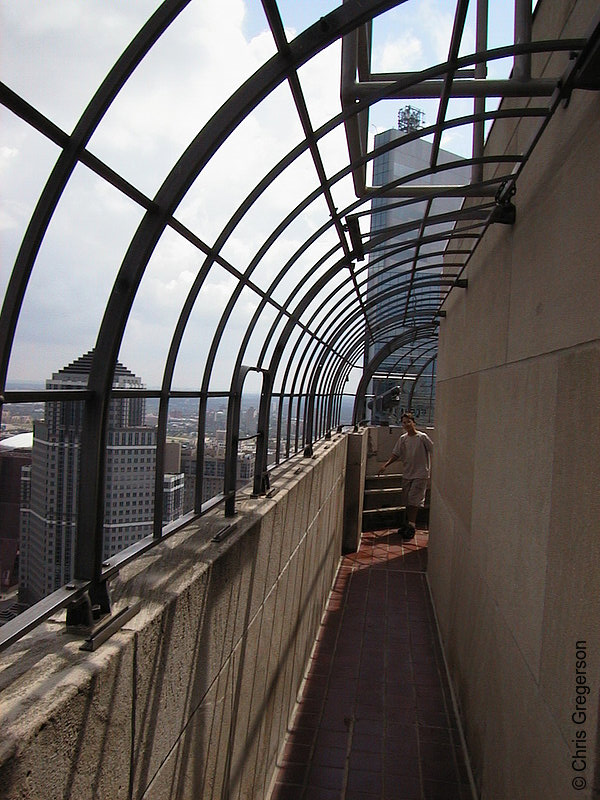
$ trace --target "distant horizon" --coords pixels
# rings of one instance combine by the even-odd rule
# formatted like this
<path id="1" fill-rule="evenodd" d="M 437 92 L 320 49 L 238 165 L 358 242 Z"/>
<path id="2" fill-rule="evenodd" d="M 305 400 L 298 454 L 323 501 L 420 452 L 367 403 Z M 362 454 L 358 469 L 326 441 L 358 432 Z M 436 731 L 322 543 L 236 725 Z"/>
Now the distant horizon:
<path id="1" fill-rule="evenodd" d="M 45 381 L 18 381 L 12 380 L 7 382 L 6 387 L 7 391 L 45 390 Z M 173 386 L 171 391 L 177 391 L 196 392 L 200 395 L 200 390 L 195 387 L 177 387 Z M 242 395 L 242 400 L 247 400 L 251 398 L 260 399 L 260 392 L 247 392 Z M 140 389 L 159 392 L 161 387 L 154 387 L 145 385 Z M 350 399 L 355 397 L 354 392 L 342 395 L 342 399 Z M 221 399 L 219 396 L 208 398 L 211 400 L 227 399 L 227 393 L 224 392 Z M 172 400 L 195 400 L 194 396 L 189 398 L 172 398 Z M 146 398 L 150 400 L 158 399 L 160 398 Z M 50 392 L 54 390 L 47 390 Z"/>

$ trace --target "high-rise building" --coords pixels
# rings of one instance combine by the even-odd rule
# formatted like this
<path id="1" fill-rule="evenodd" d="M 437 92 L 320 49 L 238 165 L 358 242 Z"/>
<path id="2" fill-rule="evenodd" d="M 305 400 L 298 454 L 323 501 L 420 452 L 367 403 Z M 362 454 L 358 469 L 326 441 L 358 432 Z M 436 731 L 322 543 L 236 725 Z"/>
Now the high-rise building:
<path id="1" fill-rule="evenodd" d="M 0 440 L 0 591 L 6 591 L 18 583 L 18 570 L 21 496 L 22 486 L 22 470 L 31 464 L 31 435 L 26 433 Z"/>
<path id="2" fill-rule="evenodd" d="M 184 498 L 185 478 L 181 465 L 181 444 L 177 442 L 166 442 L 165 448 L 163 486 L 163 498 L 162 505 L 163 509 L 162 520 L 164 525 L 175 521 L 184 515 Z"/>
<path id="3" fill-rule="evenodd" d="M 206 440 L 204 455 L 204 464 L 202 494 L 202 503 L 222 493 L 224 489 L 225 461 L 225 442 L 211 438 Z M 184 512 L 193 511 L 195 500 L 197 448 L 186 447 L 181 450 L 181 469 L 185 476 L 185 489 Z M 237 457 L 236 474 L 236 490 L 241 488 L 254 478 L 255 452 L 240 452 Z"/>
<path id="4" fill-rule="evenodd" d="M 68 582 L 72 577 L 79 480 L 79 458 L 83 411 L 83 401 L 48 401 L 45 405 L 45 419 L 34 423 L 31 467 L 24 469 L 24 489 L 28 483 L 29 491 L 24 493 L 21 524 L 20 570 L 20 595 L 29 602 L 36 601 Z M 152 533 L 154 508 L 154 488 L 156 457 L 156 430 L 145 425 L 145 399 L 137 398 L 113 398 L 110 406 L 106 445 L 104 524 L 104 558 Z M 87 386 L 93 355 L 89 352 L 56 373 L 45 383 L 48 389 L 82 388 Z M 142 381 L 118 362 L 112 386 L 116 388 L 142 388 Z"/>
<path id="5" fill-rule="evenodd" d="M 403 318 L 393 325 L 386 325 L 368 351 L 369 361 L 388 342 L 419 322 L 414 315 L 427 294 L 431 293 L 434 304 L 436 288 L 433 280 L 428 286 L 427 277 L 438 278 L 441 272 L 443 241 L 421 245 L 418 254 L 415 247 L 404 246 L 403 242 L 414 237 L 414 230 L 400 231 L 395 236 L 374 247 L 369 254 L 368 284 L 370 297 L 378 296 L 377 306 L 371 311 L 372 319 L 385 319 L 391 305 L 397 302 L 398 294 L 406 294 L 414 261 L 418 257 L 417 279 L 410 288 L 410 298 L 407 306 L 402 308 Z M 443 169 L 444 165 L 461 161 L 460 156 L 440 148 L 437 163 L 443 168 L 438 172 L 419 176 L 420 172 L 429 170 L 433 144 L 423 139 L 414 139 L 391 149 L 375 158 L 373 164 L 373 186 L 388 185 L 414 174 L 418 176 L 410 183 L 422 185 L 444 185 L 469 183 L 471 167 L 463 166 Z M 402 392 L 398 402 L 398 409 L 406 408 L 412 385 L 411 379 L 424 368 L 423 376 L 418 385 L 418 395 L 413 397 L 412 406 L 417 415 L 431 422 L 432 414 L 434 380 L 433 363 L 425 364 L 432 354 L 426 354 L 416 358 L 410 347 L 401 347 L 380 365 L 379 374 L 383 377 L 374 377 L 371 387 L 372 395 L 381 395 L 395 386 L 401 385 Z M 377 237 L 378 232 L 420 221 L 424 213 L 427 201 L 415 202 L 388 197 L 374 199 L 372 204 L 371 237 Z M 418 110 L 409 107 L 399 114 L 399 129 L 390 129 L 375 136 L 375 149 L 402 137 L 421 126 L 422 116 Z M 460 208 L 461 198 L 440 196 L 433 201 L 430 210 L 432 216 L 442 215 Z M 441 223 L 430 227 L 431 234 L 442 234 L 453 227 L 453 223 Z M 373 418 L 374 422 L 387 421 L 387 413 L 384 419 Z M 403 382 L 398 378 L 408 375 Z"/>

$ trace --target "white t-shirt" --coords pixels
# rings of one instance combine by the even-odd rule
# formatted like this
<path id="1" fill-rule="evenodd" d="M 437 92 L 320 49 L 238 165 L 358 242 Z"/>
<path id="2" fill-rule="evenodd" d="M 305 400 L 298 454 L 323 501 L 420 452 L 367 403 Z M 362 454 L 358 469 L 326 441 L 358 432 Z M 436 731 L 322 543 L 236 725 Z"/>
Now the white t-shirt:
<path id="1" fill-rule="evenodd" d="M 403 477 L 406 479 L 423 479 L 429 477 L 430 469 L 430 455 L 433 451 L 433 444 L 428 435 L 420 431 L 416 431 L 415 435 L 410 436 L 407 432 L 401 435 L 393 448 L 392 453 L 402 461 L 403 467 Z"/>

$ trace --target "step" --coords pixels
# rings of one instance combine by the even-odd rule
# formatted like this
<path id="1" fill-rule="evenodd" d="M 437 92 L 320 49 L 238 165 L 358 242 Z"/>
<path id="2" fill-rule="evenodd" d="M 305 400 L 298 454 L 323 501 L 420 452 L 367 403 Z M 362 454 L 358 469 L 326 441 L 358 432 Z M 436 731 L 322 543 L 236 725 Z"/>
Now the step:
<path id="1" fill-rule="evenodd" d="M 368 531 L 381 530 L 389 528 L 399 528 L 406 520 L 406 510 L 404 506 L 397 506 L 384 509 L 380 509 L 364 510 L 362 517 L 362 531 Z"/>
<path id="2" fill-rule="evenodd" d="M 365 489 L 386 488 L 398 488 L 401 486 L 402 474 L 394 473 L 388 473 L 381 475 L 367 475 L 365 481 Z"/>
<path id="3" fill-rule="evenodd" d="M 372 510 L 373 509 L 383 509 L 402 505 L 402 492 L 401 488 L 394 487 L 390 488 L 381 488 L 377 488 L 365 489 L 364 494 L 364 509 Z"/>

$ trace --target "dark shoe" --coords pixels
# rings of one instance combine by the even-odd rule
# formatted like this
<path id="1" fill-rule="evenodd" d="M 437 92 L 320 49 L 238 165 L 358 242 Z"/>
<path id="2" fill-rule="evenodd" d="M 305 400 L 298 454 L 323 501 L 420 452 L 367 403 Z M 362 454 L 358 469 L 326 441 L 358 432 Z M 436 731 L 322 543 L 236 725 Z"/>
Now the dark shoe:
<path id="1" fill-rule="evenodd" d="M 403 537 L 404 540 L 407 541 L 414 539 L 416 533 L 416 529 L 415 528 L 411 526 L 407 526 L 404 532 Z"/>
<path id="2" fill-rule="evenodd" d="M 407 524 L 401 528 L 397 531 L 404 541 L 409 541 L 413 539 L 415 535 L 415 528 Z"/>

